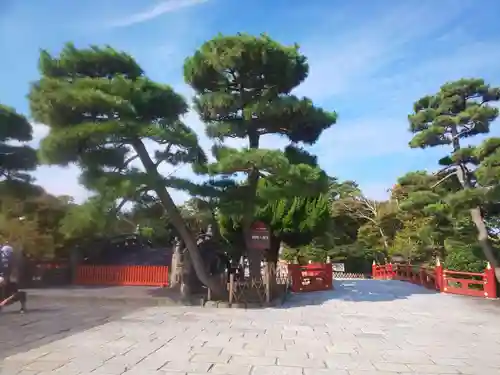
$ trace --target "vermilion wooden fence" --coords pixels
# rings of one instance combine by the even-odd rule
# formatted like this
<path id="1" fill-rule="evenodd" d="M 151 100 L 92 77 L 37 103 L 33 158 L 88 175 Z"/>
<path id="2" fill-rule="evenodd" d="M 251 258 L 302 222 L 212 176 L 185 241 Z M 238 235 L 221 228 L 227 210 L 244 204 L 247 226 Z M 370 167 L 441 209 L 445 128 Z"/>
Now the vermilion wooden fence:
<path id="1" fill-rule="evenodd" d="M 456 294 L 489 298 L 497 298 L 496 282 L 494 272 L 489 263 L 483 273 L 464 272 L 447 270 L 444 269 L 438 260 L 435 268 L 423 267 L 417 267 L 410 265 L 393 264 L 381 265 L 372 264 L 372 277 L 375 279 L 383 279 L 387 280 L 391 279 L 398 280 L 407 281 L 446 293 Z"/>
<path id="2" fill-rule="evenodd" d="M 168 266 L 111 266 L 89 265 L 81 265 L 77 267 L 74 283 L 78 285 L 117 285 L 140 286 L 168 286 Z"/>
<path id="3" fill-rule="evenodd" d="M 293 292 L 307 292 L 328 290 L 333 288 L 333 275 L 332 264 L 310 264 L 306 265 L 290 264 L 288 266 L 288 273 L 291 277 L 291 288 Z"/>

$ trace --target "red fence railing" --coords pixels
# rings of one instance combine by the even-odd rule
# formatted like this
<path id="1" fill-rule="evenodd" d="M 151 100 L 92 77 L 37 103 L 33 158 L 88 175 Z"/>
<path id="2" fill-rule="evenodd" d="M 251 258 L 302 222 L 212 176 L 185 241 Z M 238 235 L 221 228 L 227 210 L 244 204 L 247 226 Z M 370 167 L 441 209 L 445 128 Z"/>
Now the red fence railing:
<path id="1" fill-rule="evenodd" d="M 291 277 L 291 288 L 293 292 L 307 292 L 329 290 L 333 288 L 333 275 L 332 264 L 329 263 L 325 264 L 311 264 L 307 265 L 289 264 L 288 267 L 288 273 Z"/>
<path id="2" fill-rule="evenodd" d="M 112 285 L 145 286 L 168 286 L 168 266 L 111 266 L 89 265 L 81 265 L 77 267 L 74 283 L 78 285 Z"/>
<path id="3" fill-rule="evenodd" d="M 487 268 L 481 273 L 463 272 L 459 271 L 445 270 L 438 260 L 436 268 L 398 264 L 377 265 L 374 263 L 372 267 L 372 279 L 397 280 L 407 281 L 446 293 L 456 294 L 489 298 L 497 298 L 496 282 L 494 271 L 488 262 Z"/>

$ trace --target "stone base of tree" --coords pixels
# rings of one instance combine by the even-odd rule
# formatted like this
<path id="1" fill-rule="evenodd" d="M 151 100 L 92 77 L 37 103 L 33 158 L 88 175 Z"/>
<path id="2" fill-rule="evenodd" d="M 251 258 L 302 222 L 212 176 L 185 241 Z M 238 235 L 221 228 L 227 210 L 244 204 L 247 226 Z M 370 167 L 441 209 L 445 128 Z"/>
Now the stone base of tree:
<path id="1" fill-rule="evenodd" d="M 289 292 L 288 284 L 281 284 L 273 283 L 273 288 L 269 291 L 270 297 L 267 299 L 266 292 L 267 288 L 263 285 L 257 285 L 247 280 L 248 281 L 235 283 L 234 289 L 238 284 L 240 289 L 237 291 L 233 291 L 232 298 L 230 298 L 231 290 L 230 284 L 228 284 L 228 295 L 222 298 L 218 298 L 208 293 L 204 296 L 202 304 L 204 307 L 219 308 L 243 308 L 247 309 L 252 308 L 262 308 L 266 307 L 279 306 L 284 303 Z"/>

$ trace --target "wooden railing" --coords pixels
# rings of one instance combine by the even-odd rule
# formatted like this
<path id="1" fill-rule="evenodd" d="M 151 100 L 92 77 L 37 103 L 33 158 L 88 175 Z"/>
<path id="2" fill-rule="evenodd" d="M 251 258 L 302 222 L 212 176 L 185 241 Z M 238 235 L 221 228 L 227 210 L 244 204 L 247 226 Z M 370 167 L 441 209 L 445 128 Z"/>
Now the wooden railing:
<path id="1" fill-rule="evenodd" d="M 491 267 L 482 273 L 478 273 L 462 272 L 446 270 L 443 271 L 443 291 L 447 293 L 458 294 L 490 298 L 497 298 L 496 287 L 496 280 L 493 271 Z"/>
<path id="2" fill-rule="evenodd" d="M 329 290 L 333 288 L 333 277 L 332 264 L 328 263 L 326 264 L 311 264 L 307 265 L 289 264 L 288 267 L 288 273 L 291 277 L 291 288 L 293 292 L 308 292 L 325 290 Z"/>
<path id="3" fill-rule="evenodd" d="M 448 270 L 444 269 L 438 260 L 434 268 L 399 264 L 376 265 L 375 262 L 372 267 L 372 279 L 397 280 L 407 281 L 433 289 L 445 293 L 456 294 L 489 298 L 497 298 L 496 281 L 494 271 L 488 262 L 486 269 L 481 273 L 465 272 Z"/>
<path id="4" fill-rule="evenodd" d="M 111 266 L 89 265 L 81 265 L 77 267 L 74 284 L 81 285 L 119 285 L 142 286 L 168 286 L 168 266 Z"/>

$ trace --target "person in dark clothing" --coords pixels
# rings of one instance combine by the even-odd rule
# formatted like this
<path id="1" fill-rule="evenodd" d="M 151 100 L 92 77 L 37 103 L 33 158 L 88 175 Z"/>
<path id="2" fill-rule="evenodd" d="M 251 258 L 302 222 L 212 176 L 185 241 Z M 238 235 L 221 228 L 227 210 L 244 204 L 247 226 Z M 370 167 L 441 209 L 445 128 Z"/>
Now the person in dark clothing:
<path id="1" fill-rule="evenodd" d="M 20 263 L 19 254 L 15 253 L 12 247 L 7 242 L 0 250 L 0 312 L 3 307 L 19 301 L 21 305 L 20 313 L 24 313 L 26 309 L 26 294 L 24 291 L 20 291 L 18 285 Z"/>
<path id="2" fill-rule="evenodd" d="M 13 282 L 6 282 L 2 287 L 2 297 L 1 295 L 2 300 L 0 303 L 0 312 L 3 307 L 10 305 L 16 302 L 20 302 L 21 306 L 20 313 L 24 313 L 26 310 L 26 292 L 19 290 L 17 283 Z"/>

